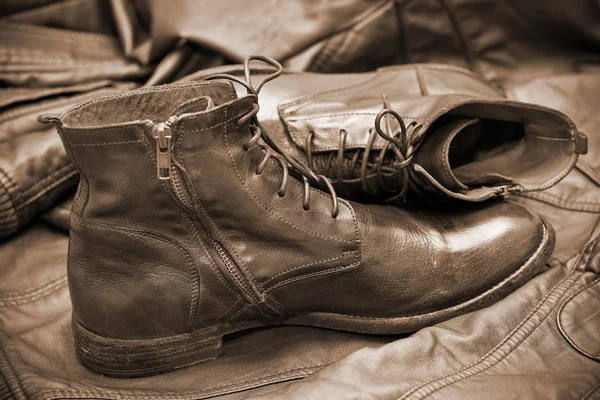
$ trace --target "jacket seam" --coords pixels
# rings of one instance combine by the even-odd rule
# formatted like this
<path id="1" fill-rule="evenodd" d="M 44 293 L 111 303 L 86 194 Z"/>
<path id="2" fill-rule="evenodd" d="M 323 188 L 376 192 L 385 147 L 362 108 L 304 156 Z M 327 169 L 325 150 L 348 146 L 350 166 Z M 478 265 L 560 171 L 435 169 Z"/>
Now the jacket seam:
<path id="1" fill-rule="evenodd" d="M 475 362 L 462 369 L 431 380 L 419 386 L 412 389 L 400 398 L 399 400 L 407 399 L 418 391 L 425 389 L 429 386 L 445 379 L 449 379 L 448 383 L 441 382 L 439 387 L 435 388 L 429 393 L 422 395 L 416 395 L 415 399 L 424 399 L 429 397 L 440 390 L 451 385 L 482 373 L 493 367 L 508 356 L 522 344 L 548 317 L 551 313 L 558 305 L 560 299 L 571 287 L 576 281 L 570 283 L 556 301 L 556 303 L 547 313 L 538 324 L 527 333 L 520 342 L 498 359 L 492 361 L 488 360 L 519 331 L 539 310 L 547 301 L 551 294 L 555 294 L 558 286 L 566 282 L 575 273 L 572 271 L 555 285 L 526 318 L 522 320 L 516 328 L 511 331 L 503 340 L 484 356 Z M 468 370 L 486 363 L 488 364 L 480 370 L 469 374 Z M 461 372 L 467 376 L 460 376 Z"/>
<path id="2" fill-rule="evenodd" d="M 57 279 L 54 279 L 40 286 L 26 291 L 9 293 L 0 297 L 0 307 L 15 306 L 30 303 L 44 297 L 61 289 L 67 282 L 67 276 L 63 276 Z"/>
<path id="3" fill-rule="evenodd" d="M 466 60 L 470 67 L 477 75 L 481 80 L 487 81 L 484 77 L 478 65 L 477 64 L 477 60 L 464 33 L 463 33 L 458 19 L 454 12 L 449 5 L 446 0 L 438 0 L 442 7 L 446 12 L 451 24 L 462 47 L 465 53 Z"/>
<path id="4" fill-rule="evenodd" d="M 572 270 L 548 291 L 545 296 L 541 299 L 530 313 L 499 343 L 492 349 L 476 361 L 461 369 L 430 380 L 414 387 L 402 396 L 399 400 L 404 400 L 416 392 L 444 379 L 450 379 L 450 382 L 442 385 L 426 395 L 416 397 L 423 399 L 440 390 L 445 387 L 467 378 L 478 374 L 492 367 L 510 354 L 517 348 L 543 323 L 553 310 L 557 307 L 560 300 L 576 281 L 575 279 L 565 288 L 556 300 L 556 302 L 543 318 L 538 325 L 533 328 L 524 338 L 494 364 L 487 367 L 483 370 L 464 377 L 457 377 L 458 374 L 465 373 L 469 370 L 485 362 L 506 343 L 517 334 L 522 327 L 539 311 L 552 295 L 556 293 L 559 287 L 574 275 L 577 270 Z M 585 263 L 587 263 L 592 250 L 586 250 L 579 256 L 579 260 L 575 264 L 579 264 L 585 255 Z"/>
<path id="5" fill-rule="evenodd" d="M 24 385 L 7 355 L 4 346 L 4 341 L 7 334 L 3 331 L 1 331 L 2 340 L 0 342 L 0 370 L 2 374 L 6 381 L 8 387 L 12 394 L 18 394 L 14 391 L 18 391 L 21 398 L 25 399 L 26 397 Z M 3 365 L 7 368 L 2 368 Z"/>
<path id="6" fill-rule="evenodd" d="M 176 398 L 180 400 L 192 400 L 204 395 L 214 396 L 228 393 L 232 390 L 239 391 L 261 386 L 270 383 L 274 383 L 278 381 L 276 378 L 288 373 L 304 371 L 308 371 L 315 368 L 322 368 L 332 363 L 318 363 L 316 364 L 278 371 L 263 377 L 248 379 L 236 382 L 224 384 L 206 388 L 199 391 L 157 394 L 157 392 L 137 392 L 129 393 L 122 391 L 88 391 L 66 390 L 47 390 L 39 393 L 36 398 L 49 398 L 45 395 L 55 396 L 57 395 L 78 398 L 92 398 L 108 396 L 123 396 L 140 400 L 163 399 L 169 399 Z M 299 373 L 296 377 L 307 376 L 303 373 Z M 217 392 L 210 392 L 219 389 L 225 389 Z M 250 384 L 245 387 L 239 385 Z"/>
<path id="7" fill-rule="evenodd" d="M 592 387 L 581 399 L 582 400 L 586 400 L 591 399 L 592 394 L 593 395 L 600 390 L 600 384 L 595 385 L 597 386 Z"/>
<path id="8" fill-rule="evenodd" d="M 564 324 L 563 314 L 566 307 L 569 303 L 582 293 L 588 289 L 599 284 L 600 282 L 600 277 L 597 277 L 596 279 L 581 288 L 566 299 L 562 304 L 559 309 L 557 313 L 557 324 L 560 331 L 562 335 L 569 343 L 569 344 L 579 352 L 589 358 L 599 361 L 600 352 L 595 354 L 593 354 L 584 350 L 578 345 L 574 342 L 563 326 Z"/>

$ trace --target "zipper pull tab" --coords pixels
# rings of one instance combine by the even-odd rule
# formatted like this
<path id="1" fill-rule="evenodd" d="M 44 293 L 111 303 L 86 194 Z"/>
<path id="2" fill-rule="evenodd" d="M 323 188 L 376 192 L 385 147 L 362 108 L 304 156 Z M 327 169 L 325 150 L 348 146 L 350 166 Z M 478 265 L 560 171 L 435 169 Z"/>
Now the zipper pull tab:
<path id="1" fill-rule="evenodd" d="M 170 174 L 171 167 L 172 133 L 170 126 L 164 123 L 159 123 L 156 128 L 157 135 L 155 136 L 157 147 L 157 173 L 158 179 L 165 180 L 171 179 Z"/>

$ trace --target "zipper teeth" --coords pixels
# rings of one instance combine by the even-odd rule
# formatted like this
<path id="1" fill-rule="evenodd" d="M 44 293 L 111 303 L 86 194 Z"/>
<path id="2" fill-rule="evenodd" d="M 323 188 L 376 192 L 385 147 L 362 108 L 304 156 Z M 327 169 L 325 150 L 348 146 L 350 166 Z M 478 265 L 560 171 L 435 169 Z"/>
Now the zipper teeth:
<path id="1" fill-rule="evenodd" d="M 181 183 L 177 169 L 174 165 L 171 168 L 171 186 L 174 193 L 179 202 L 189 210 L 193 210 L 193 205 L 184 190 Z"/>
<path id="2" fill-rule="evenodd" d="M 221 245 L 213 239 L 209 238 L 210 243 L 211 243 L 217 252 L 223 263 L 229 272 L 231 276 L 240 288 L 251 298 L 255 299 L 252 290 L 241 276 L 234 263 L 229 256 L 225 251 Z"/>

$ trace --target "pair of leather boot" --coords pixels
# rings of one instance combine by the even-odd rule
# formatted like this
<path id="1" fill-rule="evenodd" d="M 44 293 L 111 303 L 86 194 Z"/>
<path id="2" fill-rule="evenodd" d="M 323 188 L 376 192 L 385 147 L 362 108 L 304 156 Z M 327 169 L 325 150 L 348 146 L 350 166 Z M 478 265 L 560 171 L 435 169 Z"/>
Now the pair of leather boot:
<path id="1" fill-rule="evenodd" d="M 54 123 L 81 178 L 71 213 L 68 276 L 73 308 L 73 330 L 78 357 L 86 367 L 103 374 L 122 377 L 156 374 L 219 356 L 223 335 L 253 327 L 296 324 L 375 334 L 410 332 L 497 301 L 543 270 L 554 244 L 552 228 L 520 205 L 504 201 L 437 205 L 444 196 L 476 201 L 514 191 L 537 190 L 550 186 L 567 174 L 585 145 L 570 119 L 554 110 L 497 99 L 491 90 L 464 71 L 426 66 L 383 70 L 374 73 L 339 75 L 283 74 L 278 63 L 258 56 L 275 67 L 256 79 L 247 60 L 243 69 L 219 70 L 199 81 L 146 88 L 93 99 L 56 116 L 39 117 L 41 121 Z M 259 108 L 259 92 L 271 101 Z M 282 84 L 263 85 L 278 76 Z M 371 204 L 388 200 L 401 206 Z M 246 94 L 235 93 L 238 84 Z"/>

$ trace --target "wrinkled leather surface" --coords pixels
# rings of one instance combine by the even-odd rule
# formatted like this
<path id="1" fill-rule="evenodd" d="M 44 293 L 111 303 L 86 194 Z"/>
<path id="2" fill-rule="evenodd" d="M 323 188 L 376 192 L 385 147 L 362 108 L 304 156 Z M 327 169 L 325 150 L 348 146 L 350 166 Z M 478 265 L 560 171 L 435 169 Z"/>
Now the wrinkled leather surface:
<path id="1" fill-rule="evenodd" d="M 249 112 L 253 103 L 252 95 L 236 99 L 234 90 L 224 83 L 208 81 L 145 89 L 96 99 L 70 109 L 57 120 L 58 131 L 82 178 L 71 216 L 69 278 L 75 318 L 88 329 L 105 337 L 130 338 L 151 338 L 179 334 L 230 321 L 250 319 L 258 311 L 285 317 L 315 313 L 373 319 L 389 326 L 372 330 L 381 333 L 396 333 L 428 324 L 427 312 L 434 321 L 445 318 L 434 314 L 467 301 L 506 280 L 513 272 L 532 261 L 532 268 L 545 262 L 553 234 L 535 215 L 516 205 L 504 202 L 442 210 L 410 209 L 350 203 L 340 199 L 340 211 L 336 218 L 331 217 L 331 197 L 311 188 L 310 210 L 302 210 L 304 184 L 291 177 L 284 197 L 276 194 L 283 178 L 281 166 L 272 158 L 259 175 L 256 171 L 265 153 L 257 146 L 244 150 L 249 137 L 248 128 L 236 128 L 236 121 Z M 145 121 L 162 122 L 170 117 L 169 108 L 185 112 L 172 126 L 175 156 L 186 169 L 191 182 L 184 182 L 198 211 L 192 216 L 183 216 L 169 194 L 178 188 L 165 189 L 157 178 L 153 150 L 155 143 Z M 219 107 L 194 113 L 178 105 L 199 96 L 210 96 Z M 237 277 L 214 251 L 214 240 L 225 249 L 234 265 L 245 274 Z M 383 318 L 413 317 L 419 320 L 405 328 Z M 520 249 L 504 255 L 504 246 Z M 185 225 L 191 221 L 199 221 L 197 229 Z M 254 303 L 254 291 L 260 294 L 258 303 Z M 127 167 L 135 159 L 136 170 Z M 462 312 L 457 308 L 448 315 Z"/>
<path id="2" fill-rule="evenodd" d="M 594 359 L 600 338 L 597 316 L 597 295 L 599 243 L 598 212 L 594 206 L 600 203 L 600 190 L 596 181 L 576 168 L 562 181 L 547 192 L 511 197 L 542 214 L 556 229 L 557 241 L 552 268 L 492 307 L 454 319 L 383 347 L 380 352 L 360 351 L 311 377 L 309 381 L 288 385 L 272 393 L 271 397 L 310 398 L 313 393 L 325 394 L 329 398 L 441 398 L 448 399 L 481 398 L 481 392 L 488 398 L 499 397 L 567 399 L 592 399 L 600 396 L 600 363 Z M 597 75 L 574 74 L 540 79 L 514 89 L 520 99 L 540 102 L 568 113 L 576 123 L 590 132 L 590 158 L 596 160 L 600 123 L 594 110 L 588 107 L 597 100 L 593 89 L 600 79 Z M 581 107 L 573 107 L 573 98 L 581 102 Z M 578 195 L 585 199 L 582 204 L 578 200 Z M 537 90 L 526 90 L 534 86 Z"/>
<path id="3" fill-rule="evenodd" d="M 409 338 L 390 343 L 378 349 L 361 350 L 305 379 L 259 398 L 389 399 L 427 399 L 469 398 L 504 399 L 508 397 L 534 399 L 571 399 L 596 398 L 600 389 L 599 363 L 576 348 L 567 345 L 556 320 L 572 301 L 570 297 L 597 284 L 600 251 L 597 228 L 594 237 L 581 256 L 577 256 L 565 265 L 557 265 L 500 302 L 486 309 L 422 330 Z M 586 343 L 598 340 L 597 319 L 591 320 L 576 330 L 576 335 L 591 334 Z"/>
<path id="4" fill-rule="evenodd" d="M 34 89 L 4 93 L 5 105 L 0 115 L 0 240 L 19 231 L 35 217 L 50 208 L 76 184 L 78 178 L 75 169 L 66 155 L 62 145 L 54 129 L 37 121 L 37 114 L 48 112 L 59 112 L 76 103 L 95 96 L 133 87 L 131 84 L 112 85 L 105 82 L 89 86 L 75 86 L 58 88 L 51 90 Z"/>
<path id="5" fill-rule="evenodd" d="M 511 191 L 535 191 L 547 188 L 559 181 L 571 170 L 578 157 L 579 136 L 575 126 L 566 116 L 549 109 L 505 100 L 503 95 L 466 70 L 439 65 L 418 64 L 383 68 L 371 73 L 359 74 L 285 74 L 261 93 L 261 108 L 259 116 L 274 133 L 278 142 L 296 156 L 306 162 L 310 152 L 314 170 L 331 178 L 342 196 L 352 200 L 371 201 L 399 192 L 402 186 L 401 175 L 394 173 L 384 175 L 385 187 L 393 189 L 389 195 L 378 186 L 378 174 L 369 171 L 365 190 L 358 168 L 338 166 L 334 157 L 340 148 L 351 150 L 367 148 L 377 115 L 384 107 L 383 98 L 388 97 L 391 108 L 407 123 L 420 124 L 425 137 L 415 154 L 414 163 L 407 168 L 413 177 L 413 183 L 426 193 L 425 198 L 435 195 L 473 201 L 481 201 L 497 196 L 507 188 Z M 445 132 L 456 117 L 481 118 L 479 134 L 461 143 L 464 153 L 475 152 L 474 160 L 456 169 L 449 157 L 449 146 L 455 137 Z M 185 79 L 199 79 L 212 73 L 241 73 L 241 67 L 226 66 L 199 72 Z M 387 142 L 377 135 L 369 147 L 375 154 Z M 523 130 L 520 138 L 510 139 L 506 131 Z M 341 131 L 346 132 L 345 141 L 341 142 Z M 265 77 L 259 74 L 255 79 Z"/>
<path id="6" fill-rule="evenodd" d="M 547 1 L 402 0 L 375 7 L 354 25 L 345 30 L 327 29 L 333 36 L 304 36 L 285 62 L 289 68 L 319 72 L 358 72 L 396 63 L 438 62 L 466 68 L 506 90 L 510 98 L 557 108 L 569 116 L 590 139 L 590 154 L 580 157 L 577 167 L 554 188 L 537 194 L 538 198 L 512 197 L 543 215 L 554 227 L 558 238 L 554 258 L 565 263 L 582 251 L 596 223 L 599 204 L 597 153 L 598 135 L 597 100 L 598 6 L 594 0 L 573 2 Z M 142 381 L 113 380 L 89 373 L 74 361 L 68 323 L 71 308 L 64 280 L 66 245 L 66 234 L 52 230 L 61 240 L 54 240 L 37 230 L 51 229 L 40 223 L 0 246 L 3 291 L 8 294 L 8 300 L 28 303 L 0 307 L 2 315 L 1 374 L 12 390 L 0 386 L 0 396 L 47 399 L 55 389 L 54 398 L 78 397 L 207 397 L 220 395 L 238 399 L 261 393 L 281 394 L 276 389 L 289 384 L 279 382 L 304 377 L 349 352 L 367 346 L 379 346 L 371 336 L 340 334 L 334 331 L 306 328 L 294 335 L 293 328 L 276 328 L 252 341 L 252 334 L 233 345 L 220 369 L 204 370 L 202 365 L 189 369 L 189 374 L 169 374 Z M 1 2 L 0 13 L 14 22 L 54 27 L 41 32 L 63 48 L 67 44 L 52 38 L 54 29 L 87 31 L 115 37 L 124 55 L 143 64 L 159 63 L 147 84 L 168 82 L 205 67 L 220 65 L 228 60 L 218 50 L 171 42 L 170 48 L 151 45 L 153 41 L 160 42 L 162 34 L 153 34 L 149 23 L 154 13 L 151 2 L 111 2 L 100 0 L 31 0 Z M 326 391 L 366 395 L 369 390 L 403 385 L 412 370 L 423 374 L 410 384 L 438 378 L 443 364 L 456 362 L 454 354 L 472 358 L 471 340 L 485 338 L 489 349 L 496 329 L 501 336 L 507 333 L 505 325 L 534 310 L 541 294 L 565 272 L 555 269 L 552 276 L 545 274 L 491 309 L 494 313 L 484 310 L 461 318 L 461 324 L 471 323 L 464 347 L 456 340 L 442 342 L 430 340 L 434 327 L 412 341 L 396 343 L 402 349 L 419 350 L 419 357 L 406 361 L 395 347 L 387 348 L 380 359 L 369 359 L 369 367 L 380 361 L 381 365 L 371 376 L 379 381 L 367 383 L 362 354 L 371 352 L 362 350 L 340 364 L 340 369 L 363 371 L 339 382 L 316 376 L 306 387 L 318 386 L 317 398 Z M 598 398 L 599 369 L 559 334 L 553 321 L 556 308 L 531 335 L 544 339 L 527 340 L 517 347 L 518 360 L 511 356 L 491 369 L 441 390 L 439 397 L 462 399 L 497 392 L 505 397 L 574 398 Z M 28 76 L 57 79 L 35 53 L 50 51 L 43 38 L 28 42 L 35 44 L 32 59 L 36 67 L 17 77 L 26 86 L 0 90 L 2 100 L 26 96 L 33 100 L 51 80 L 39 82 L 22 79 Z M 64 229 L 68 222 L 66 200 L 42 217 Z M 598 338 L 582 329 L 571 333 L 573 343 L 591 351 Z M 271 23 L 245 25 L 245 40 L 252 41 L 254 30 L 270 29 Z M 265 43 L 271 56 L 285 53 L 288 49 L 270 51 L 283 41 Z M 214 19 L 207 17 L 208 23 L 191 27 L 197 32 L 212 29 Z M 15 81 L 15 70 L 11 71 L 9 59 L 1 72 Z M 260 346 L 279 343 L 285 351 L 277 352 Z M 75 65 L 74 71 L 64 71 L 65 76 L 82 75 L 82 68 Z M 193 22 L 200 17 L 191 11 L 180 16 Z M 447 358 L 430 358 L 438 351 L 451 355 Z M 592 302 L 585 297 L 595 292 L 583 290 L 584 305 Z M 208 9 L 193 8 L 204 17 Z M 160 49 L 151 61 L 151 48 Z M 97 392 L 98 388 L 112 390 L 111 394 Z M 251 46 L 232 42 L 238 49 Z M 293 24 L 280 24 L 278 32 Z M 123 68 L 123 61 L 116 62 L 117 70 Z M 135 395 L 123 387 L 135 387 Z M 574 284 L 581 288 L 582 277 Z M 589 312 L 584 306 L 575 311 Z M 74 85 L 68 80 L 62 87 Z M 498 322 L 498 314 L 507 317 Z M 18 144 L 29 147 L 26 140 Z"/>
<path id="7" fill-rule="evenodd" d="M 1 332 L 0 340 L 2 344 L 0 372 L 8 384 L 15 398 L 41 399 L 52 398 L 164 398 L 183 397 L 200 399 L 302 377 L 358 349 L 368 346 L 378 347 L 390 338 L 343 333 L 337 331 L 295 327 L 288 327 L 264 330 L 227 340 L 223 353 L 217 361 L 150 378 L 124 380 L 104 377 L 89 371 L 78 362 L 74 354 L 70 322 L 72 313 L 66 281 L 67 235 L 39 221 L 20 235 L 0 246 L 0 257 L 3 261 L 0 302 Z M 25 253 L 21 250 L 26 246 L 32 250 Z M 256 360 L 261 360 L 259 369 Z"/>

